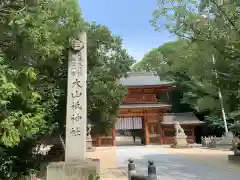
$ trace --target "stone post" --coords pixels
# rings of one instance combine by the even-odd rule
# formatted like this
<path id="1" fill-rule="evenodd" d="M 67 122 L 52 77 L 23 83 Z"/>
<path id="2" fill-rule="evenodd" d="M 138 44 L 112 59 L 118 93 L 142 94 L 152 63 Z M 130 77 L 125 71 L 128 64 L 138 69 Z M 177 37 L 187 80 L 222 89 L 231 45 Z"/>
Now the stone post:
<path id="1" fill-rule="evenodd" d="M 87 84 L 87 38 L 86 33 L 82 32 L 77 39 L 71 40 L 71 49 L 69 52 L 68 75 L 67 103 L 66 131 L 66 140 L 65 161 L 69 162 L 79 160 L 85 160 L 86 144 L 86 136 L 87 114 L 87 96 L 86 92 Z"/>
<path id="2" fill-rule="evenodd" d="M 130 158 L 128 161 L 129 161 L 128 166 L 128 180 L 131 180 L 131 176 L 136 174 L 136 166 L 133 159 Z"/>
<path id="3" fill-rule="evenodd" d="M 153 161 L 148 161 L 148 180 L 157 180 L 156 169 L 156 168 Z"/>

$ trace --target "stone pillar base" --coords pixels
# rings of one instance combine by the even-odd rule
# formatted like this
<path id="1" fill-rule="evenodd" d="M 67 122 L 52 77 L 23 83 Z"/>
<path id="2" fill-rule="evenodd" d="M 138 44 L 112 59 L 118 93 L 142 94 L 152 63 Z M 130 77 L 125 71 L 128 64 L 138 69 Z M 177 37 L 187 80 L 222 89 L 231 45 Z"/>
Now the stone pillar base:
<path id="1" fill-rule="evenodd" d="M 66 162 L 58 162 L 49 164 L 47 168 L 47 180 L 88 180 L 89 175 L 91 174 L 96 175 L 94 174 L 99 174 L 100 170 L 100 164 L 99 160 L 89 159 L 84 160 L 86 161 Z"/>
<path id="2" fill-rule="evenodd" d="M 173 148 L 188 148 L 189 146 L 189 144 L 187 142 L 187 137 L 184 133 L 180 133 L 178 134 L 174 137 L 174 139 L 175 143 L 172 145 L 170 146 Z"/>
<path id="3" fill-rule="evenodd" d="M 187 148 L 191 148 L 191 146 L 187 144 L 188 145 L 181 145 L 173 144 L 172 143 L 171 148 L 182 149 Z"/>

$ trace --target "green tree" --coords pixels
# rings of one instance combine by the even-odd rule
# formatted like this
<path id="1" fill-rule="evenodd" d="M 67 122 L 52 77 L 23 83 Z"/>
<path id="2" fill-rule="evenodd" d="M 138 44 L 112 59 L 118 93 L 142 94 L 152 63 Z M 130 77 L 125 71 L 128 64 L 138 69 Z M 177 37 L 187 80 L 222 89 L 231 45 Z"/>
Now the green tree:
<path id="1" fill-rule="evenodd" d="M 88 117 L 92 122 L 95 125 L 93 129 L 93 133 L 108 134 L 110 129 L 114 126 L 115 120 L 118 112 L 119 106 L 123 98 L 126 93 L 126 89 L 118 83 L 119 78 L 125 76 L 129 72 L 131 66 L 134 62 L 133 58 L 128 55 L 126 51 L 122 46 L 122 42 L 121 37 L 113 36 L 110 30 L 106 26 L 102 25 L 98 25 L 95 23 L 86 23 L 85 29 L 87 33 L 88 37 L 87 49 L 88 51 L 88 70 L 87 91 Z M 60 71 L 62 73 L 61 78 L 58 82 L 62 92 L 60 97 L 61 101 L 57 110 L 54 124 L 58 124 L 60 128 L 57 128 L 58 132 L 65 132 L 64 127 L 65 123 L 66 93 L 67 71 L 67 65 L 68 57 L 67 59 L 67 52 Z M 57 77 L 53 77 L 53 79 L 60 77 L 57 73 Z"/>
<path id="2" fill-rule="evenodd" d="M 88 42 L 88 116 L 93 122 L 96 125 L 95 130 L 96 132 L 105 134 L 109 132 L 109 131 L 114 125 L 118 110 L 123 98 L 126 93 L 126 89 L 122 85 L 118 84 L 118 80 L 122 77 L 127 75 L 125 74 L 130 71 L 130 67 L 134 62 L 133 58 L 128 55 L 126 50 L 122 46 L 122 42 L 121 37 L 113 36 L 110 30 L 106 26 L 98 25 L 91 23 L 87 24 Z"/>
<path id="3" fill-rule="evenodd" d="M 124 87 L 118 84 L 118 78 L 126 75 L 134 61 L 122 46 L 122 42 L 121 38 L 113 35 L 107 27 L 93 23 L 87 23 L 82 20 L 80 11 L 77 1 L 67 0 L 58 0 L 54 1 L 42 0 L 36 1 L 9 1 L 2 3 L 0 11 L 0 37 L 0 69 L 1 73 L 0 77 L 0 105 L 1 109 L 0 148 L 0 179 L 20 179 L 30 174 L 32 170 L 37 170 L 40 163 L 40 156 L 35 154 L 33 149 L 39 141 L 44 137 L 49 137 L 65 133 L 66 109 L 67 70 L 69 39 L 78 33 L 83 30 L 87 31 L 88 39 L 88 117 L 96 125 L 95 131 L 106 135 L 115 122 L 115 118 L 118 112 L 118 108 L 126 92 Z"/>
<path id="4" fill-rule="evenodd" d="M 0 179 L 20 179 L 29 174 L 32 169 L 36 169 L 39 162 L 35 162 L 39 159 L 33 153 L 32 148 L 36 146 L 35 140 L 44 133 L 53 128 L 52 127 L 54 108 L 59 100 L 59 90 L 52 89 L 52 93 L 48 95 L 44 93 L 44 89 L 54 88 L 55 81 L 50 77 L 46 83 L 42 83 L 48 76 L 49 71 L 46 68 L 50 66 L 58 69 L 62 63 L 63 54 L 68 44 L 68 39 L 74 34 L 83 29 L 83 23 L 77 1 L 72 1 L 68 0 L 64 1 L 59 0 L 55 1 L 40 0 L 38 1 L 5 1 L 1 3 L 0 15 L 0 69 L 1 73 L 0 77 L 0 102 L 1 112 L 0 121 L 1 125 L 0 132 Z"/>
<path id="5" fill-rule="evenodd" d="M 205 54 L 201 53 L 195 44 L 188 40 L 177 40 L 179 41 L 166 43 L 159 47 L 154 49 L 145 55 L 142 61 L 135 65 L 139 68 L 145 68 L 147 63 L 148 70 L 155 71 L 159 75 L 161 79 L 175 81 L 177 88 L 172 93 L 172 112 L 181 112 L 194 111 L 206 114 L 206 112 L 211 113 L 214 118 L 210 116 L 206 117 L 207 124 L 213 128 L 218 127 L 223 127 L 223 121 L 219 121 L 219 117 L 217 118 L 216 114 L 216 110 L 221 110 L 220 109 L 219 101 L 217 92 L 217 88 L 208 82 L 205 78 L 204 69 L 207 73 L 212 70 L 199 68 L 203 64 L 198 63 L 198 59 L 204 58 Z M 161 54 L 163 63 L 156 60 L 159 56 L 156 57 L 157 54 Z M 218 111 L 217 115 L 221 115 L 219 111 Z M 159 51 L 156 53 L 151 53 L 155 51 Z"/>
<path id="6" fill-rule="evenodd" d="M 226 111 L 229 119 L 233 119 L 238 120 L 239 112 L 239 90 L 238 86 L 239 82 L 238 74 L 239 68 L 238 58 L 239 50 L 239 19 L 238 6 L 237 2 L 233 2 L 225 1 L 221 4 L 215 0 L 207 1 L 193 1 L 166 0 L 162 1 L 158 1 L 158 5 L 153 14 L 153 18 L 152 23 L 158 31 L 162 26 L 168 29 L 172 34 L 177 36 L 181 39 L 187 39 L 194 48 L 191 54 L 188 54 L 188 58 L 182 62 L 183 68 L 185 65 L 184 72 L 190 79 L 186 83 L 193 89 L 185 94 L 185 99 L 198 110 L 209 109 L 211 110 L 211 117 L 221 117 L 221 110 L 220 105 L 218 102 L 217 89 L 220 88 L 222 92 Z M 212 60 L 214 56 L 216 61 L 214 65 Z M 214 70 L 219 74 L 217 79 Z M 196 56 L 193 58 L 190 56 Z"/>

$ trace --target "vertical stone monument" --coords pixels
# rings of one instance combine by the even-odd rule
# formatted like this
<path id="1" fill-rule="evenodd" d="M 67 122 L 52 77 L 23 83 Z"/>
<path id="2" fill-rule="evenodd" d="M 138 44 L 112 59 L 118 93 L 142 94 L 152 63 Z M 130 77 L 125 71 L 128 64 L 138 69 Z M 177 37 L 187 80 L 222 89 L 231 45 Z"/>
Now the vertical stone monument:
<path id="1" fill-rule="evenodd" d="M 87 49 L 87 37 L 85 32 L 81 32 L 77 38 L 70 41 L 70 45 L 68 65 L 68 76 L 67 99 L 66 133 L 65 152 L 65 162 L 51 163 L 47 168 L 47 180 L 87 180 L 90 174 L 94 174 L 99 172 L 99 161 L 94 161 L 85 157 L 86 151 L 86 133 L 87 111 Z"/>
<path id="2" fill-rule="evenodd" d="M 175 124 L 174 124 L 176 132 L 175 135 L 174 140 L 174 144 L 170 147 L 177 148 L 185 148 L 189 147 L 188 143 L 187 142 L 187 137 L 185 133 L 184 132 L 183 128 L 181 127 L 179 122 L 177 121 L 175 121 Z"/>
<path id="3" fill-rule="evenodd" d="M 71 40 L 71 48 L 69 52 L 68 71 L 68 83 L 67 102 L 67 106 L 66 129 L 66 144 L 65 157 L 65 161 L 72 161 L 77 159 L 81 160 L 85 160 L 86 138 L 86 130 L 87 114 L 86 91 L 87 71 L 86 73 L 87 68 L 87 64 L 86 57 L 87 59 L 86 44 L 86 34 L 82 33 L 78 39 Z"/>

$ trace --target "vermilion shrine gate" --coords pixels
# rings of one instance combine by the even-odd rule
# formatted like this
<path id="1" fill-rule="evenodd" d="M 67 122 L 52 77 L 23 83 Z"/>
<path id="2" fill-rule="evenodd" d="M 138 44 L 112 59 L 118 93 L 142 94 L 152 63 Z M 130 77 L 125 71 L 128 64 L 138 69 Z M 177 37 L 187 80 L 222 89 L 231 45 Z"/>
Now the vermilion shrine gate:
<path id="1" fill-rule="evenodd" d="M 154 76 L 152 72 L 144 72 L 140 73 L 132 72 L 134 73 L 129 73 L 127 78 L 120 79 L 121 84 L 128 87 L 128 95 L 125 97 L 122 105 L 120 105 L 120 112 L 115 127 L 112 131 L 111 136 L 99 136 L 95 138 L 96 146 L 116 145 L 116 130 L 133 129 L 137 129 L 141 130 L 142 135 L 144 138 L 144 145 L 153 144 L 173 144 L 175 132 L 174 125 L 175 120 L 179 121 L 185 132 L 187 136 L 188 143 L 195 143 L 195 127 L 203 123 L 195 117 L 193 113 L 183 113 L 173 114 L 169 113 L 171 109 L 171 91 L 175 86 L 173 82 L 161 81 L 158 76 Z"/>

